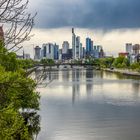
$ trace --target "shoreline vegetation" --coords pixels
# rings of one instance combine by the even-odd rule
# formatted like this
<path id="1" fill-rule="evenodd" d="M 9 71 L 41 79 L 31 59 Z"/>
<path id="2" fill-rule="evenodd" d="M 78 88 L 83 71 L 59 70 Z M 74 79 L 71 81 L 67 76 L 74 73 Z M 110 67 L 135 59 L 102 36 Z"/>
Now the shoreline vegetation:
<path id="1" fill-rule="evenodd" d="M 3 140 L 31 140 L 35 138 L 38 134 L 40 130 L 40 117 L 37 113 L 39 109 L 40 101 L 40 96 L 38 92 L 36 92 L 36 89 L 37 83 L 32 79 L 26 75 L 26 71 L 27 69 L 32 67 L 33 65 L 33 61 L 31 60 L 20 60 L 16 58 L 16 54 L 7 50 L 2 42 L 0 42 L 0 139 Z"/>
<path id="2" fill-rule="evenodd" d="M 140 79 L 140 73 L 139 72 L 127 69 L 113 69 L 105 68 L 107 69 L 102 69 L 102 70 L 113 73 L 117 73 L 127 76 L 132 76 L 139 77 Z"/>
<path id="3" fill-rule="evenodd" d="M 136 62 L 130 63 L 130 60 L 129 59 L 122 56 L 120 56 L 116 58 L 111 57 L 107 58 L 103 58 L 95 59 L 91 57 L 86 57 L 84 61 L 82 60 L 74 60 L 71 62 L 69 63 L 80 64 L 88 64 L 91 66 L 88 68 L 93 68 L 94 66 L 94 69 L 99 70 L 104 70 L 109 72 L 118 73 L 128 76 L 136 76 L 140 77 L 140 62 Z M 52 60 L 48 59 L 42 59 L 40 62 L 40 64 L 48 66 L 51 65 L 49 66 L 54 66 L 55 64 L 56 63 Z"/>

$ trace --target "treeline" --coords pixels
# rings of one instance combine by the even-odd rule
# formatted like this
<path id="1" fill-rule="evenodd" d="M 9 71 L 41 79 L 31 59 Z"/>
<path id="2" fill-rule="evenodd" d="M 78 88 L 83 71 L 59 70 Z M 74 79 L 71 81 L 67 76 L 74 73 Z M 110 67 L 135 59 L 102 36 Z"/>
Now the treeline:
<path id="1" fill-rule="evenodd" d="M 101 68 L 111 68 L 126 69 L 131 69 L 136 71 L 140 71 L 140 62 L 138 62 L 130 63 L 129 59 L 121 56 L 120 57 L 114 58 L 113 57 L 107 58 L 96 59 L 95 62 L 96 63 L 99 65 L 100 65 Z"/>
<path id="2" fill-rule="evenodd" d="M 32 67 L 34 64 L 30 59 L 30 63 L 28 60 L 19 60 L 16 58 L 16 54 L 12 52 L 8 52 L 5 48 L 2 42 L 0 42 L 0 140 L 29 140 L 33 139 L 34 135 L 39 133 L 40 128 L 39 123 L 40 118 L 38 114 L 37 115 L 37 110 L 39 110 L 39 101 L 40 97 L 38 92 L 35 91 L 36 85 L 36 83 L 30 78 L 26 77 L 25 71 L 24 68 Z"/>

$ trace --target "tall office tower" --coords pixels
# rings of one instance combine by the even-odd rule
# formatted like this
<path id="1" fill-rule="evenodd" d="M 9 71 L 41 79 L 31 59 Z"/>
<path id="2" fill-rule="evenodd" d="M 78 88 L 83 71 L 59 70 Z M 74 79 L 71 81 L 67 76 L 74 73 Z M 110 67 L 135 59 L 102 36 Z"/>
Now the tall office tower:
<path id="1" fill-rule="evenodd" d="M 59 60 L 62 60 L 62 49 L 59 49 Z"/>
<path id="2" fill-rule="evenodd" d="M 140 45 L 139 44 L 135 44 L 134 46 L 133 44 L 133 53 L 134 55 L 138 55 L 140 52 Z"/>
<path id="3" fill-rule="evenodd" d="M 81 48 L 80 37 L 78 35 L 76 38 L 76 50 L 75 55 L 76 53 L 75 59 L 80 59 Z"/>
<path id="4" fill-rule="evenodd" d="M 59 59 L 59 45 L 55 44 L 54 47 L 54 59 L 57 60 Z"/>
<path id="5" fill-rule="evenodd" d="M 99 54 L 101 50 L 102 46 L 98 45 L 93 47 L 93 53 L 94 51 L 93 55 L 95 58 L 99 58 Z"/>
<path id="6" fill-rule="evenodd" d="M 68 41 L 64 41 L 62 45 L 62 54 L 68 54 L 69 48 L 69 42 Z"/>
<path id="7" fill-rule="evenodd" d="M 0 41 L 4 41 L 4 34 L 2 26 L 0 26 Z"/>
<path id="8" fill-rule="evenodd" d="M 43 51 L 43 58 L 52 59 L 54 59 L 54 45 L 51 43 L 47 43 L 49 44 L 44 44 L 42 45 Z"/>
<path id="9" fill-rule="evenodd" d="M 86 38 L 86 54 L 88 55 L 92 55 L 93 53 L 93 42 L 90 38 Z"/>
<path id="10" fill-rule="evenodd" d="M 74 32 L 74 28 L 72 28 L 72 47 L 73 55 L 73 59 L 76 59 L 76 36 Z"/>
<path id="11" fill-rule="evenodd" d="M 80 43 L 80 58 L 83 58 L 84 57 L 83 50 L 82 43 Z"/>
<path id="12" fill-rule="evenodd" d="M 34 49 L 34 59 L 36 60 L 40 60 L 41 58 L 41 48 L 38 46 L 37 45 Z"/>
<path id="13" fill-rule="evenodd" d="M 90 38 L 86 38 L 86 51 L 88 55 L 91 50 L 91 39 Z"/>
<path id="14" fill-rule="evenodd" d="M 132 43 L 126 43 L 126 53 L 129 53 L 130 56 L 133 52 L 133 47 Z"/>
<path id="15" fill-rule="evenodd" d="M 103 48 L 101 47 L 99 54 L 99 58 L 104 58 L 105 55 L 104 52 Z"/>

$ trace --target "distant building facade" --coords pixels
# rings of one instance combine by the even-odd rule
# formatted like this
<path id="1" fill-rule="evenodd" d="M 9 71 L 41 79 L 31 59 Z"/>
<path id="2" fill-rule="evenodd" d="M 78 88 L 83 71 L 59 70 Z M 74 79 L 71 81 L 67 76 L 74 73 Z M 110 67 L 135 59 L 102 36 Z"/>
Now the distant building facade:
<path id="1" fill-rule="evenodd" d="M 75 35 L 74 30 L 74 28 L 72 28 L 72 47 L 73 55 L 73 59 L 80 59 L 81 57 L 81 49 L 82 45 L 80 41 L 80 37 Z"/>
<path id="2" fill-rule="evenodd" d="M 36 60 L 40 60 L 41 58 L 41 48 L 38 46 L 37 45 L 34 49 L 34 59 Z"/>
<path id="3" fill-rule="evenodd" d="M 93 56 L 93 40 L 92 42 L 91 38 L 86 38 L 86 52 L 87 56 Z"/>
<path id="4" fill-rule="evenodd" d="M 128 53 L 128 57 L 127 58 L 129 59 L 130 63 L 139 62 L 140 50 L 140 45 L 138 44 L 132 45 L 132 43 L 126 43 L 126 53 Z"/>
<path id="5" fill-rule="evenodd" d="M 68 54 L 69 46 L 69 42 L 68 41 L 64 41 L 62 45 L 62 54 Z"/>
<path id="6" fill-rule="evenodd" d="M 48 44 L 43 44 L 42 47 L 42 58 L 45 59 L 45 58 L 48 59 L 58 60 L 59 58 L 59 45 L 51 43 L 46 43 Z"/>

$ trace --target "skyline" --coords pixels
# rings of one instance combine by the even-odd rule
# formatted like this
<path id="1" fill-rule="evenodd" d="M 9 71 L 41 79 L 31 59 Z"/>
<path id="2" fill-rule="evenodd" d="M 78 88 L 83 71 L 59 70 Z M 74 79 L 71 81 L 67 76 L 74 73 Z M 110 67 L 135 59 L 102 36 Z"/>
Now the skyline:
<path id="1" fill-rule="evenodd" d="M 140 19 L 138 14 L 140 11 L 139 7 L 140 1 L 136 0 L 114 1 L 116 0 L 70 0 L 72 1 L 56 0 L 53 1 L 49 0 L 48 1 L 42 0 L 37 0 L 35 4 L 33 0 L 30 0 L 29 6 L 29 10 L 34 13 L 35 11 L 38 13 L 35 22 L 35 26 L 33 30 L 32 34 L 36 34 L 30 41 L 22 44 L 26 46 L 31 46 L 31 44 L 40 45 L 47 42 L 56 42 L 61 48 L 62 42 L 66 40 L 69 41 L 71 47 L 71 28 L 74 27 L 77 35 L 81 36 L 81 41 L 84 47 L 85 45 L 85 38 L 88 37 L 92 38 L 96 44 L 101 44 L 104 48 L 108 55 L 109 54 L 117 55 L 118 52 L 124 50 L 125 43 L 140 43 L 139 37 L 140 35 Z M 29 49 L 31 52 L 32 50 L 30 47 Z"/>

